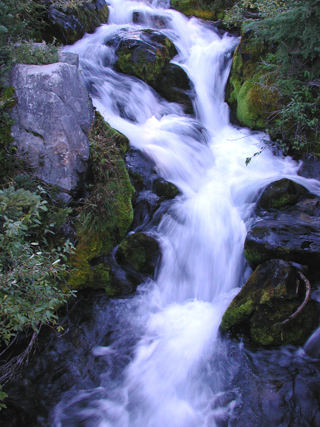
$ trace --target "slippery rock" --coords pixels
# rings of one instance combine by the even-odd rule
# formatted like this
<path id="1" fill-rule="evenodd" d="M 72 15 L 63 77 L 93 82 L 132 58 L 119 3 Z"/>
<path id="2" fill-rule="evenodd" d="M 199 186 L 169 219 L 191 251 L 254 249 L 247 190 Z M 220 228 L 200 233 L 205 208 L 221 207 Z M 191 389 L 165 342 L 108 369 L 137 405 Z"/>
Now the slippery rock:
<path id="1" fill-rule="evenodd" d="M 49 6 L 47 19 L 49 24 L 46 34 L 47 38 L 53 37 L 63 44 L 71 44 L 83 37 L 85 33 L 92 33 L 96 27 L 103 23 L 107 23 L 109 11 L 105 0 L 86 0 L 70 7 L 60 6 L 57 4 Z"/>
<path id="2" fill-rule="evenodd" d="M 266 346 L 288 344 L 299 345 L 303 344 L 312 332 L 319 324 L 319 307 L 316 301 L 308 300 L 310 289 L 309 282 L 301 272 L 301 266 L 280 260 L 271 260 L 259 266 L 250 277 L 241 290 L 229 306 L 222 319 L 221 330 L 235 330 L 242 326 L 244 331 L 249 332 L 251 338 L 257 343 Z"/>
<path id="3" fill-rule="evenodd" d="M 320 203 L 319 199 L 310 193 L 303 187 L 289 180 L 280 180 L 269 185 L 264 191 L 257 205 L 258 207 L 257 211 L 258 217 L 256 223 L 247 235 L 245 243 L 245 256 L 252 268 L 256 268 L 260 264 L 271 259 L 282 259 L 308 265 L 315 272 L 319 272 L 320 268 Z"/>
<path id="4" fill-rule="evenodd" d="M 47 183 L 53 185 L 58 185 L 61 189 L 71 192 L 77 191 L 81 186 L 86 170 L 89 157 L 89 145 L 88 136 L 93 120 L 93 107 L 87 92 L 80 80 L 79 73 L 76 66 L 65 63 L 55 63 L 48 65 L 27 65 L 17 64 L 13 69 L 11 76 L 11 82 L 16 91 L 17 101 L 12 113 L 15 123 L 12 127 L 12 133 L 18 156 L 24 159 L 37 177 Z"/>
<path id="5" fill-rule="evenodd" d="M 193 95 L 191 82 L 183 69 L 177 65 L 169 63 L 171 59 L 175 56 L 177 52 L 175 47 L 168 37 L 158 31 L 150 30 L 129 30 L 125 29 L 112 39 L 107 41 L 106 44 L 115 47 L 118 58 L 115 64 L 116 69 L 123 73 L 132 75 L 137 77 L 145 82 L 155 89 L 158 93 L 170 102 L 176 102 L 182 104 L 189 113 L 193 112 L 191 99 Z"/>
<path id="6" fill-rule="evenodd" d="M 120 244 L 116 253 L 116 258 L 118 263 L 130 266 L 132 268 L 136 271 L 149 276 L 153 276 L 160 257 L 160 247 L 158 242 L 153 238 L 143 233 L 135 233 L 126 237 Z"/>

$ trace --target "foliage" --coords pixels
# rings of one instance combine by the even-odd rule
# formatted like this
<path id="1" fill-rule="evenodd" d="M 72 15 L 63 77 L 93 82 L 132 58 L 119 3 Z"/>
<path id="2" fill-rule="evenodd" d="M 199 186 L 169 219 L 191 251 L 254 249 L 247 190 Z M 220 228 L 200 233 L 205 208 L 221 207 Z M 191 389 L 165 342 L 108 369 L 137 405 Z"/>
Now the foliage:
<path id="1" fill-rule="evenodd" d="M 14 163 L 14 156 L 15 148 L 11 144 L 13 140 L 11 133 L 11 126 L 13 123 L 9 113 L 11 109 L 15 104 L 14 89 L 13 87 L 8 87 L 0 92 L 0 166 L 1 164 L 0 173 L 0 180 L 2 180 L 6 175 L 10 173 Z"/>
<path id="2" fill-rule="evenodd" d="M 254 30 L 250 43 L 251 49 L 259 43 L 268 48 L 269 53 L 260 56 L 260 60 L 255 62 L 255 69 L 254 82 L 256 89 L 263 87 L 266 93 L 273 97 L 276 102 L 265 108 L 267 114 L 265 126 L 271 137 L 280 143 L 285 150 L 292 154 L 298 151 L 312 151 L 318 154 L 319 134 L 320 75 L 318 64 L 320 60 L 320 34 L 318 30 L 320 23 L 320 0 L 288 0 L 284 1 L 276 0 L 240 0 L 227 14 L 225 21 L 229 26 L 236 25 L 241 25 L 244 33 L 249 30 Z M 266 97 L 261 95 L 260 100 L 261 107 Z M 253 109 L 257 111 L 257 104 Z"/>
<path id="3" fill-rule="evenodd" d="M 11 186 L 4 190 L 0 191 L 0 211 L 1 219 L 0 228 L 1 232 L 0 237 L 0 270 L 1 274 L 0 281 L 0 342 L 8 345 L 18 332 L 31 328 L 35 332 L 39 331 L 41 325 L 49 323 L 55 324 L 57 319 L 55 311 L 73 293 L 66 287 L 60 287 L 66 268 L 65 261 L 73 249 L 72 244 L 67 240 L 61 247 L 51 248 L 45 235 L 52 233 L 53 223 L 42 229 L 42 218 L 48 210 L 47 203 L 42 197 L 43 191 L 40 187 L 37 193 L 22 189 L 16 189 Z"/>
<path id="4" fill-rule="evenodd" d="M 14 63 L 20 63 L 40 65 L 48 64 L 58 62 L 58 48 L 54 42 L 51 44 L 47 44 L 44 42 L 40 43 L 24 42 L 12 46 L 11 53 L 11 61 Z"/>

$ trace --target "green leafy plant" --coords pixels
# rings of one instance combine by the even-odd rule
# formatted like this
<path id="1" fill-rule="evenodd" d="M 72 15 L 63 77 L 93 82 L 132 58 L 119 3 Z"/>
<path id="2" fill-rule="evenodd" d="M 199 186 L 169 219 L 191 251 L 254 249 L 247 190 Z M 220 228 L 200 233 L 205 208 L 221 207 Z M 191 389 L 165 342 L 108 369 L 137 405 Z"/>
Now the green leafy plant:
<path id="1" fill-rule="evenodd" d="M 225 21 L 229 26 L 236 25 L 241 26 L 243 33 L 251 30 L 251 36 L 246 43 L 246 47 L 248 52 L 258 44 L 265 46 L 268 53 L 261 55 L 259 64 L 255 62 L 254 81 L 256 89 L 263 88 L 265 93 L 274 98 L 277 102 L 268 104 L 274 109 L 266 109 L 268 116 L 266 120 L 266 126 L 272 139 L 280 143 L 284 150 L 292 154 L 309 151 L 319 154 L 319 135 L 320 75 L 319 71 L 320 51 L 320 35 L 318 29 L 320 25 L 320 0 L 249 0 L 241 0 L 232 8 L 226 16 Z M 265 100 L 260 99 L 261 107 Z"/>
<path id="2" fill-rule="evenodd" d="M 47 238 L 53 231 L 54 223 L 43 226 L 42 221 L 48 211 L 47 202 L 43 197 L 44 190 L 39 187 L 37 193 L 22 189 L 16 189 L 12 186 L 0 191 L 0 345 L 5 348 L 13 344 L 19 331 L 32 336 L 25 350 L 16 359 L 12 359 L 9 364 L 2 366 L 0 370 L 0 377 L 1 383 L 5 383 L 28 358 L 29 354 L 42 325 L 48 324 L 53 325 L 57 324 L 56 310 L 70 298 L 75 293 L 66 285 L 65 276 L 68 268 L 66 262 L 69 256 L 73 251 L 73 246 L 68 240 L 59 246 L 52 247 Z"/>

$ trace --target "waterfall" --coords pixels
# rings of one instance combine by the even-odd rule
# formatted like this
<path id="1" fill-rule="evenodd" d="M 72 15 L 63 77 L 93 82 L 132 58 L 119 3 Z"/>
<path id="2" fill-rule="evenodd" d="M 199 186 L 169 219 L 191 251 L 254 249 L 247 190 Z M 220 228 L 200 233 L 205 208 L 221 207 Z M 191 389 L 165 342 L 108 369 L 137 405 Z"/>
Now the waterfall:
<path id="1" fill-rule="evenodd" d="M 67 49 L 79 54 L 83 79 L 90 88 L 94 104 L 108 122 L 129 138 L 131 146 L 141 151 L 152 159 L 160 176 L 176 185 L 181 192 L 157 226 L 149 230 L 160 242 L 162 250 L 161 264 L 156 280 L 142 284 L 130 303 L 135 309 L 125 311 L 130 325 L 138 330 L 139 338 L 136 343 L 130 361 L 116 380 L 105 381 L 102 373 L 100 384 L 89 389 L 76 390 L 64 397 L 52 412 L 52 426 L 170 427 L 215 426 L 219 420 L 227 418 L 241 397 L 241 390 L 231 393 L 225 387 L 229 377 L 237 367 L 228 362 L 228 354 L 218 333 L 222 315 L 250 272 L 245 262 L 243 250 L 247 230 L 250 225 L 255 202 L 262 188 L 270 182 L 286 177 L 301 182 L 315 192 L 315 183 L 297 176 L 299 165 L 288 157 L 276 156 L 267 148 L 246 167 L 245 160 L 259 151 L 267 137 L 264 133 L 253 132 L 230 124 L 228 107 L 224 101 L 224 92 L 232 59 L 232 53 L 239 40 L 227 34 L 221 35 L 212 27 L 194 18 L 188 19 L 176 11 L 164 8 L 164 3 L 152 4 L 134 1 L 110 0 L 110 13 L 109 22 Z M 194 86 L 196 95 L 194 102 L 195 118 L 185 115 L 180 105 L 168 102 L 161 98 L 146 84 L 134 77 L 117 73 L 112 68 L 116 58 L 113 48 L 105 43 L 124 28 L 133 29 L 152 28 L 152 21 L 148 22 L 149 13 L 161 16 L 166 24 L 161 31 L 173 41 L 178 53 L 172 61 L 184 69 Z M 108 346 L 92 349 L 97 360 L 118 351 L 116 343 Z M 133 24 L 133 11 L 138 11 L 146 16 L 146 25 Z M 123 311 L 123 300 L 113 303 Z"/>

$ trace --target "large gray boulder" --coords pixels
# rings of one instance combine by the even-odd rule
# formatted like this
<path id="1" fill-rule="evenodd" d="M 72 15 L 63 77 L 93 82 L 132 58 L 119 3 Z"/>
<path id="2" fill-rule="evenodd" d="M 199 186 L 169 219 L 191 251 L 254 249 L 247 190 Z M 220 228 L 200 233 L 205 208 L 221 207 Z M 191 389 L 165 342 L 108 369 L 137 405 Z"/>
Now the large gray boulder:
<path id="1" fill-rule="evenodd" d="M 89 145 L 88 136 L 93 120 L 93 107 L 87 92 L 80 80 L 78 69 L 75 65 L 60 62 L 48 65 L 27 65 L 17 64 L 13 69 L 11 76 L 11 81 L 16 91 L 17 102 L 12 112 L 15 123 L 12 127 L 12 133 L 18 156 L 24 159 L 37 177 L 49 184 L 58 186 L 62 189 L 71 192 L 76 192 L 81 187 L 86 170 L 89 157 Z"/>

